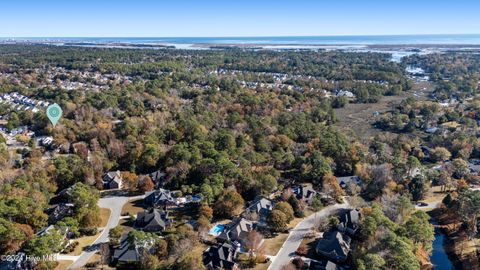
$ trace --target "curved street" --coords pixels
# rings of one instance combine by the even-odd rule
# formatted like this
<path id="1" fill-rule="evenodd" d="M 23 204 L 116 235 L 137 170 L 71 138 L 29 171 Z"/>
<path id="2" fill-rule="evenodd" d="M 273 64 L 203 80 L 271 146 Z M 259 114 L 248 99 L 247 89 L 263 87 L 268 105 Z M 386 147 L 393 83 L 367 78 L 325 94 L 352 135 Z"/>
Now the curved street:
<path id="1" fill-rule="evenodd" d="M 98 203 L 100 208 L 106 208 L 111 211 L 109 219 L 105 227 L 100 235 L 92 244 L 88 250 L 82 252 L 78 258 L 67 268 L 72 270 L 74 269 L 78 269 L 84 266 L 89 260 L 97 251 L 98 247 L 98 244 L 103 243 L 108 241 L 108 235 L 110 230 L 118 225 L 120 219 L 123 206 L 127 203 L 132 200 L 140 199 L 144 198 L 144 194 L 139 196 L 130 197 L 118 196 L 112 196 L 101 198 Z"/>
<path id="2" fill-rule="evenodd" d="M 291 230 L 290 231 L 289 235 L 279 251 L 273 258 L 268 270 L 277 270 L 282 269 L 283 266 L 287 265 L 290 261 L 295 255 L 296 250 L 297 250 L 306 234 L 322 219 L 327 217 L 338 209 L 347 208 L 350 206 L 344 199 L 344 203 L 332 205 L 325 208 L 307 217 L 299 223 L 298 223 L 296 227 Z"/>

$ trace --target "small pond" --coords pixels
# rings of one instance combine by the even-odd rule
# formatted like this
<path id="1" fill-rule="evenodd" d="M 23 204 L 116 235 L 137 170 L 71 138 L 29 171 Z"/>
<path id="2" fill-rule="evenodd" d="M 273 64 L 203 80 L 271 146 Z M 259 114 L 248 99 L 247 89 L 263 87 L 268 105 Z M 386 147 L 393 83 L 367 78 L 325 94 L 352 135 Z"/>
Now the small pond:
<path id="1" fill-rule="evenodd" d="M 444 235 L 439 228 L 435 227 L 435 238 L 432 245 L 433 249 L 432 254 L 430 258 L 433 265 L 433 269 L 436 270 L 450 270 L 455 269 L 452 262 L 450 261 L 444 248 L 444 240 L 445 236 Z M 436 221 L 432 220 L 431 219 L 431 224 L 436 225 L 437 225 Z"/>

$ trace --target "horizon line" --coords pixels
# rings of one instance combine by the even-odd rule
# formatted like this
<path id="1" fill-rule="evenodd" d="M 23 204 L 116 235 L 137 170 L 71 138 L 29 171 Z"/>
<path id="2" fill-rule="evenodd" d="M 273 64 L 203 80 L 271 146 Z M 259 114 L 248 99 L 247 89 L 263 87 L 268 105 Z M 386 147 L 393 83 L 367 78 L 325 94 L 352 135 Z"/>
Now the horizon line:
<path id="1" fill-rule="evenodd" d="M 248 36 L 244 35 L 232 36 L 6 36 L 0 35 L 0 38 L 264 38 L 299 37 L 364 37 L 387 36 L 459 36 L 476 35 L 480 35 L 480 33 L 459 33 L 451 34 L 446 33 L 442 34 L 340 34 L 318 35 L 256 35 Z"/>

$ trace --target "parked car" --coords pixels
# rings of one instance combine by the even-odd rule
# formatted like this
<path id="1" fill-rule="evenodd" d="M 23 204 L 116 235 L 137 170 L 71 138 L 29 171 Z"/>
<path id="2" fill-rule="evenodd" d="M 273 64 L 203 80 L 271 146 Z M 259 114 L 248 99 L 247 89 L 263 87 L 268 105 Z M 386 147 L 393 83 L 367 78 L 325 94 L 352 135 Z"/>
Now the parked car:
<path id="1" fill-rule="evenodd" d="M 422 202 L 417 202 L 417 204 L 416 205 L 420 207 L 424 207 L 428 206 L 428 203 Z"/>

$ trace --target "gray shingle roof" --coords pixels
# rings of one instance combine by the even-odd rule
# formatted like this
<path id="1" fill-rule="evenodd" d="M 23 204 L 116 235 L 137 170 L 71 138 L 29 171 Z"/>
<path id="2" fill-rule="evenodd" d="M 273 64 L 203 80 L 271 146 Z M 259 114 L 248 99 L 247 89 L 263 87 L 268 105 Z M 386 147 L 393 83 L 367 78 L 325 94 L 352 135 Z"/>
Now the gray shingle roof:
<path id="1" fill-rule="evenodd" d="M 137 215 L 136 222 L 136 226 L 146 231 L 163 231 L 169 225 L 170 221 L 168 218 L 168 212 L 163 210 L 157 209 L 151 209 L 151 210 L 140 212 Z"/>
<path id="2" fill-rule="evenodd" d="M 253 212 L 257 214 L 260 220 L 266 220 L 266 219 L 273 208 L 274 204 L 271 200 L 268 199 L 263 197 L 259 197 L 251 203 L 249 207 L 247 208 L 247 212 L 253 213 L 251 212 Z"/>
<path id="3" fill-rule="evenodd" d="M 170 204 L 175 204 L 175 200 L 171 195 L 171 191 L 160 188 L 159 190 L 156 190 L 149 193 L 147 195 L 145 198 L 145 201 L 148 205 L 155 206 Z"/>
<path id="4" fill-rule="evenodd" d="M 337 177 L 337 181 L 339 185 L 343 188 L 346 188 L 349 184 L 353 183 L 357 185 L 359 185 L 361 184 L 361 180 L 360 177 L 356 176 L 348 176 L 344 177 Z"/>
<path id="5" fill-rule="evenodd" d="M 102 178 L 102 179 L 104 186 L 108 186 L 108 187 L 114 182 L 116 183 L 118 187 L 121 187 L 122 181 L 123 181 L 121 173 L 117 170 L 118 171 L 111 171 L 106 173 Z"/>
<path id="6" fill-rule="evenodd" d="M 344 213 L 340 215 L 340 219 L 339 230 L 344 231 L 346 231 L 352 234 L 354 234 L 357 230 L 359 226 L 360 218 L 360 212 L 355 209 L 351 209 L 344 212 Z"/>
<path id="7" fill-rule="evenodd" d="M 257 213 L 261 213 L 261 211 L 271 211 L 273 208 L 273 202 L 270 200 L 263 197 L 259 197 L 261 198 L 258 198 L 250 205 L 248 209 Z"/>
<path id="8" fill-rule="evenodd" d="M 120 262 L 134 262 L 139 261 L 140 257 L 140 253 L 138 248 L 129 244 L 127 237 L 127 234 L 123 234 L 121 242 L 119 248 L 115 249 L 113 256 L 113 259 Z"/>
<path id="9" fill-rule="evenodd" d="M 319 239 L 316 248 L 317 253 L 337 261 L 344 261 L 347 257 L 350 250 L 350 245 L 351 239 L 346 235 L 338 231 L 332 232 L 324 232 L 323 238 Z"/>
<path id="10" fill-rule="evenodd" d="M 313 260 L 310 262 L 309 269 L 310 270 L 337 270 L 339 269 L 337 265 L 334 263 L 328 260 L 314 261 Z"/>
<path id="11" fill-rule="evenodd" d="M 223 231 L 218 237 L 220 240 L 227 241 L 232 241 L 244 242 L 247 238 L 248 234 L 253 230 L 253 222 L 249 221 L 244 218 L 240 218 L 231 223 L 228 228 Z"/>
<path id="12" fill-rule="evenodd" d="M 204 252 L 203 257 L 203 262 L 207 267 L 209 269 L 233 269 L 236 264 L 234 261 L 236 254 L 236 249 L 230 244 L 225 243 L 219 246 L 215 246 L 211 247 Z"/>

